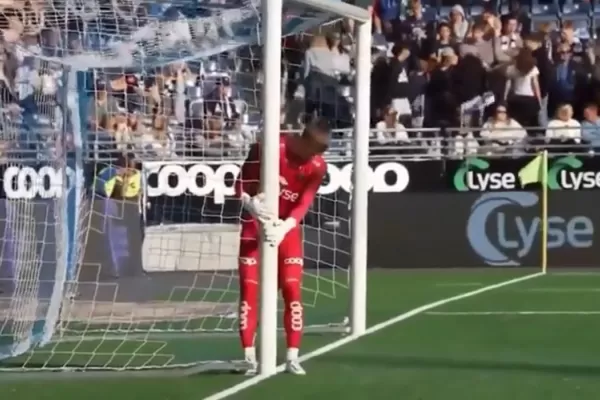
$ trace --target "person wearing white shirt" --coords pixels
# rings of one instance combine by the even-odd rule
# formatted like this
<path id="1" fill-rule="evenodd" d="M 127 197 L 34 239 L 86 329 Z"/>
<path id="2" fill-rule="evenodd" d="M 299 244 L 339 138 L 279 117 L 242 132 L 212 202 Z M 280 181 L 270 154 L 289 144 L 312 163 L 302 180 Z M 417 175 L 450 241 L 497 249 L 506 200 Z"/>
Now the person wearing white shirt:
<path id="1" fill-rule="evenodd" d="M 515 63 L 507 68 L 507 83 L 505 89 L 505 98 L 508 102 L 508 113 L 522 126 L 528 128 L 538 126 L 538 116 L 541 100 L 541 94 L 539 82 L 539 71 L 536 65 L 536 61 L 530 49 L 526 48 L 522 48 L 516 58 Z"/>
<path id="2" fill-rule="evenodd" d="M 556 118 L 552 120 L 548 123 L 545 135 L 547 139 L 557 139 L 563 142 L 571 140 L 578 144 L 581 139 L 581 126 L 579 122 L 573 118 L 573 109 L 571 105 L 567 104 L 563 104 L 558 109 L 556 113 Z"/>
<path id="3" fill-rule="evenodd" d="M 521 148 L 521 145 L 527 136 L 526 130 L 515 120 L 508 116 L 507 109 L 504 105 L 497 105 L 494 116 L 487 121 L 482 127 L 480 135 L 486 141 L 485 146 L 491 146 L 489 150 L 495 152 L 499 150 L 504 150 L 509 147 L 516 147 Z M 505 149 L 498 149 L 503 146 Z"/>
<path id="4" fill-rule="evenodd" d="M 376 136 L 375 138 L 378 144 L 383 145 L 396 145 L 402 143 L 408 143 L 409 139 L 405 128 L 397 119 L 397 112 L 390 106 L 385 108 L 383 119 L 376 124 Z"/>

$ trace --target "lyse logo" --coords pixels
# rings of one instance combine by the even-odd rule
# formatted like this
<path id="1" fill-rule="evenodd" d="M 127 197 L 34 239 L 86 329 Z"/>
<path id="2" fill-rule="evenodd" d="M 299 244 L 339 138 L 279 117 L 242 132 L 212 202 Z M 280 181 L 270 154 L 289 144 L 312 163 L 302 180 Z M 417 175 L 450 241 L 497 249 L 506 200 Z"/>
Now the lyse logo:
<path id="1" fill-rule="evenodd" d="M 299 196 L 299 193 L 291 191 L 291 190 L 285 188 L 288 184 L 287 180 L 283 177 L 281 175 L 279 179 L 280 187 L 280 195 L 279 195 L 281 199 L 294 203 L 298 200 Z"/>
<path id="2" fill-rule="evenodd" d="M 376 193 L 396 193 L 404 191 L 408 186 L 410 179 L 408 171 L 404 165 L 396 162 L 386 162 L 375 166 L 375 169 L 369 166 L 367 181 L 369 184 L 369 189 Z M 320 187 L 318 194 L 331 194 L 336 192 L 341 188 L 347 192 L 351 192 L 353 164 L 347 164 L 340 168 L 332 164 L 328 164 L 327 171 L 330 179 Z"/>
<path id="3" fill-rule="evenodd" d="M 66 168 L 66 177 L 63 169 L 46 166 L 35 168 L 24 166 L 22 167 L 13 166 L 5 168 L 3 176 L 3 187 L 6 197 L 10 199 L 32 199 L 39 197 L 44 199 L 53 198 L 60 198 L 67 194 L 74 185 L 76 180 L 83 186 L 83 171 L 79 171 L 77 180 L 75 170 L 69 167 Z"/>
<path id="4" fill-rule="evenodd" d="M 565 189 L 570 190 L 592 189 L 600 187 L 600 172 L 596 171 L 585 171 L 583 162 L 578 158 L 574 156 L 566 156 L 553 161 L 548 173 L 548 188 L 555 190 Z"/>
<path id="5" fill-rule="evenodd" d="M 511 190 L 517 188 L 517 177 L 512 173 L 487 172 L 490 166 L 488 161 L 478 158 L 472 158 L 465 162 L 461 166 L 456 172 L 453 179 L 455 188 L 459 191 Z"/>
<path id="6" fill-rule="evenodd" d="M 539 202 L 538 194 L 527 192 L 493 192 L 484 194 L 473 204 L 467 224 L 467 237 L 472 248 L 488 265 L 501 266 L 517 266 L 521 264 L 521 260 L 532 252 L 536 240 L 542 231 L 542 221 L 538 216 L 531 218 L 531 213 L 526 213 L 526 209 L 536 206 Z M 571 215 L 567 217 L 551 215 L 547 219 L 547 249 L 553 249 L 567 247 L 579 249 L 588 248 L 593 245 L 594 231 L 594 225 L 591 219 L 583 215 Z"/>

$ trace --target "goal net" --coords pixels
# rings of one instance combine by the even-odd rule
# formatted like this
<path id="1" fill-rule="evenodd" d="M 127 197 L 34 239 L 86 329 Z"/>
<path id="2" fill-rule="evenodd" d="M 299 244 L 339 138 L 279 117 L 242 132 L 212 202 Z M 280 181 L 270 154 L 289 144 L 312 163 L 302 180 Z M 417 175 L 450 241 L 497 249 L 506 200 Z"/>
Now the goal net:
<path id="1" fill-rule="evenodd" d="M 233 184 L 250 143 L 257 140 L 265 117 L 261 106 L 263 71 L 260 1 L 192 2 L 171 3 L 130 1 L 71 1 L 16 4 L 14 17 L 8 18 L 22 67 L 32 64 L 15 86 L 18 100 L 3 107 L 2 138 L 11 148 L 5 152 L 0 219 L 5 239 L 0 252 L 0 378 L 14 371 L 141 371 L 170 369 L 189 372 L 242 368 L 237 334 L 238 316 L 238 251 L 240 206 L 233 196 Z M 328 158 L 329 176 L 304 222 L 305 249 L 303 292 L 307 333 L 348 332 L 350 241 L 351 160 L 347 158 L 347 141 L 341 141 Z M 285 127 L 298 130 L 302 124 L 303 88 L 293 83 L 300 78 L 301 62 L 297 57 L 284 57 L 281 110 Z M 284 36 L 314 35 L 319 25 L 331 26 L 337 15 L 296 3 L 284 4 L 282 27 Z M 345 107 L 338 118 L 352 126 L 352 109 Z M 301 50 L 296 45 L 284 40 L 283 53 Z"/>

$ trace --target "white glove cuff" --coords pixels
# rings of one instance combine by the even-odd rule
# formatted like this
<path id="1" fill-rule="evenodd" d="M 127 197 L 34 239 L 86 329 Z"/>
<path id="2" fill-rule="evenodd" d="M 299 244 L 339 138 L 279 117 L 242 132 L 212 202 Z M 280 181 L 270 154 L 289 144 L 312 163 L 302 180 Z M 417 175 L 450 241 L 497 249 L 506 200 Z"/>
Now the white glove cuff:
<path id="1" fill-rule="evenodd" d="M 244 192 L 241 195 L 241 201 L 243 206 L 246 207 L 247 207 L 248 203 L 249 205 L 252 198 L 250 195 Z"/>
<path id="2" fill-rule="evenodd" d="M 286 231 L 288 231 L 292 229 L 297 226 L 297 221 L 293 218 L 289 217 L 291 218 L 287 218 L 284 222 L 283 225 L 286 229 Z"/>

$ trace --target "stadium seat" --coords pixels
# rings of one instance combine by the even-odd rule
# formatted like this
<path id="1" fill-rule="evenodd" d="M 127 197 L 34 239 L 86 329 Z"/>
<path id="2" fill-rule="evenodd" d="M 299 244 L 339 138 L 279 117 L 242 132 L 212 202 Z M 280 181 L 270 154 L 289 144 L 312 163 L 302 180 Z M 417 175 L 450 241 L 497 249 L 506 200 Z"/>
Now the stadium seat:
<path id="1" fill-rule="evenodd" d="M 541 4 L 536 0 L 534 0 L 531 6 L 531 16 L 532 30 L 536 30 L 542 24 L 547 23 L 551 24 L 554 30 L 558 29 L 559 25 L 560 17 L 560 8 L 557 2 L 550 4 Z"/>
<path id="2" fill-rule="evenodd" d="M 591 4 L 592 10 L 591 10 L 593 22 L 593 26 L 596 27 L 600 26 L 600 0 L 594 0 Z"/>
<path id="3" fill-rule="evenodd" d="M 562 7 L 562 21 L 571 21 L 574 23 L 577 37 L 581 39 L 589 39 L 589 33 L 591 26 L 592 7 L 590 3 L 582 3 L 574 2 L 571 0 L 567 0 Z"/>

